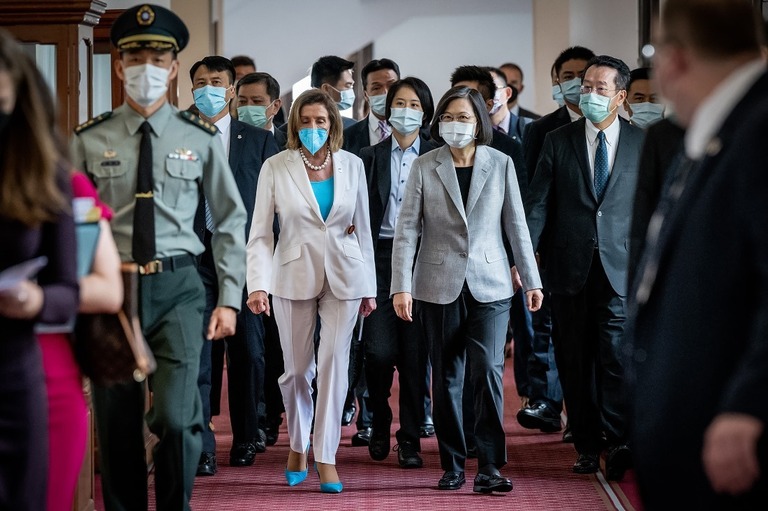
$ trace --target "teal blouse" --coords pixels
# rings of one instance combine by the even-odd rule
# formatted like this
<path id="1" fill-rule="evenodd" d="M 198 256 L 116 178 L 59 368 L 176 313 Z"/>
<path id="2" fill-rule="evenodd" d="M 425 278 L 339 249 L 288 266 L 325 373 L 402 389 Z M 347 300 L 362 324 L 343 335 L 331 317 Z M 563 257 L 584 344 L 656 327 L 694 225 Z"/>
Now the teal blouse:
<path id="1" fill-rule="evenodd" d="M 328 179 L 323 181 L 311 182 L 312 188 L 316 199 L 318 203 L 323 220 L 326 220 L 333 204 L 334 195 L 333 178 L 332 176 Z"/>

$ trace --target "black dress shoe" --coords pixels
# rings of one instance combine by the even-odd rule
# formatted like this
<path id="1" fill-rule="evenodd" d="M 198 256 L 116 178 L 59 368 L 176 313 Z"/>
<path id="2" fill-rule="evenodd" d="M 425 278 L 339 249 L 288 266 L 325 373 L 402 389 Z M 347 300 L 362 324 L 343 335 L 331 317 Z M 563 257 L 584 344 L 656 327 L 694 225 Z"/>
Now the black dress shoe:
<path id="1" fill-rule="evenodd" d="M 198 476 L 211 476 L 216 474 L 217 470 L 217 466 L 216 457 L 213 452 L 202 452 L 197 469 L 196 474 Z"/>
<path id="2" fill-rule="evenodd" d="M 370 456 L 373 460 L 381 461 L 387 458 L 390 450 L 390 433 L 389 428 L 385 428 L 373 428 L 370 438 L 368 448 Z"/>
<path id="3" fill-rule="evenodd" d="M 402 441 L 393 448 L 398 454 L 398 462 L 401 468 L 421 468 L 423 465 L 423 461 L 418 452 L 413 442 L 407 441 Z"/>
<path id="4" fill-rule="evenodd" d="M 599 468 L 599 456 L 596 454 L 579 454 L 576 462 L 573 466 L 573 473 L 586 474 L 596 473 Z"/>
<path id="5" fill-rule="evenodd" d="M 265 431 L 261 429 L 257 429 L 256 437 L 253 441 L 254 446 L 256 453 L 264 453 L 266 450 L 266 435 Z"/>
<path id="6" fill-rule="evenodd" d="M 341 422 L 342 426 L 348 426 L 352 424 L 355 418 L 356 410 L 356 406 L 353 402 L 350 406 L 345 406 L 342 416 Z"/>
<path id="7" fill-rule="evenodd" d="M 256 448 L 253 442 L 239 442 L 234 444 L 230 452 L 230 466 L 251 466 L 254 462 L 256 452 Z"/>
<path id="8" fill-rule="evenodd" d="M 622 479 L 626 471 L 631 467 L 632 462 L 631 449 L 626 445 L 618 445 L 609 448 L 606 457 L 606 479 L 613 481 L 618 481 Z"/>
<path id="9" fill-rule="evenodd" d="M 513 487 L 511 480 L 500 475 L 488 475 L 479 473 L 475 476 L 473 491 L 479 493 L 504 492 L 508 492 L 512 491 Z"/>
<path id="10" fill-rule="evenodd" d="M 527 429 L 538 429 L 544 432 L 555 432 L 561 430 L 561 420 L 559 414 L 551 410 L 547 404 L 539 402 L 532 405 L 527 408 L 520 409 L 517 414 L 517 419 L 521 426 Z"/>
<path id="11" fill-rule="evenodd" d="M 427 438 L 431 437 L 435 435 L 435 429 L 433 424 L 429 423 L 430 424 L 423 424 L 420 428 L 420 437 L 423 438 Z"/>
<path id="12" fill-rule="evenodd" d="M 459 489 L 464 485 L 466 481 L 464 472 L 446 471 L 439 481 L 438 484 L 438 489 L 443 490 L 455 490 Z"/>
<path id="13" fill-rule="evenodd" d="M 358 430 L 356 434 L 352 436 L 351 442 L 352 446 L 360 447 L 363 446 L 369 446 L 371 437 L 372 428 L 369 427 Z"/>
<path id="14" fill-rule="evenodd" d="M 268 419 L 264 429 L 265 435 L 265 446 L 271 446 L 275 445 L 278 439 L 279 435 L 279 428 L 283 421 L 282 417 L 279 417 L 275 419 Z"/>

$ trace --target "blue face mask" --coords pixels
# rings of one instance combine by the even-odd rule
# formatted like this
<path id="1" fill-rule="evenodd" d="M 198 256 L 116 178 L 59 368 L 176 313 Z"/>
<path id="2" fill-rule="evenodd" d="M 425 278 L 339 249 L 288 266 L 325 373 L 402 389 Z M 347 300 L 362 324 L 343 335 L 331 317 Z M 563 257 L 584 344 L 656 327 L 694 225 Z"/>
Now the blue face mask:
<path id="1" fill-rule="evenodd" d="M 577 77 L 567 81 L 560 83 L 561 92 L 565 101 L 574 105 L 579 104 L 580 100 L 580 96 L 581 78 Z"/>
<path id="2" fill-rule="evenodd" d="M 299 138 L 306 149 L 313 155 L 317 153 L 321 149 L 328 139 L 328 130 L 321 128 L 301 128 L 299 131 Z"/>
<path id="3" fill-rule="evenodd" d="M 239 120 L 260 128 L 264 128 L 272 117 L 267 117 L 266 112 L 267 108 L 273 104 L 271 102 L 270 105 L 265 106 L 261 105 L 251 105 L 241 106 L 237 108 L 238 116 Z"/>
<path id="4" fill-rule="evenodd" d="M 340 90 L 333 88 L 340 94 L 341 98 L 337 105 L 340 111 L 349 109 L 353 106 L 355 99 L 355 94 L 353 89 L 347 89 L 339 91 Z"/>
<path id="5" fill-rule="evenodd" d="M 614 96 L 612 97 L 607 97 L 594 93 L 587 94 L 581 94 L 579 102 L 579 107 L 586 118 L 596 124 L 601 122 L 607 118 L 612 113 L 612 109 L 610 109 L 610 103 Z"/>
<path id="6" fill-rule="evenodd" d="M 193 90 L 194 101 L 200 113 L 209 118 L 212 118 L 222 111 L 227 105 L 228 101 L 226 98 L 227 88 L 221 87 L 216 87 L 209 85 Z"/>
<path id="7" fill-rule="evenodd" d="M 423 119 L 423 113 L 424 112 L 408 108 L 392 108 L 389 121 L 394 130 L 403 135 L 407 135 L 413 133 L 421 127 Z"/>
<path id="8" fill-rule="evenodd" d="M 371 110 L 377 115 L 381 117 L 384 117 L 386 109 L 386 100 L 387 94 L 382 95 L 370 96 L 368 98 Z"/>
<path id="9" fill-rule="evenodd" d="M 559 107 L 565 106 L 565 101 L 560 85 L 552 85 L 552 99 L 557 103 Z"/>
<path id="10" fill-rule="evenodd" d="M 662 119 L 664 114 L 665 106 L 661 104 L 646 102 L 632 104 L 630 107 L 632 111 L 632 115 L 630 118 L 632 124 L 642 129 L 646 128 L 652 124 Z"/>

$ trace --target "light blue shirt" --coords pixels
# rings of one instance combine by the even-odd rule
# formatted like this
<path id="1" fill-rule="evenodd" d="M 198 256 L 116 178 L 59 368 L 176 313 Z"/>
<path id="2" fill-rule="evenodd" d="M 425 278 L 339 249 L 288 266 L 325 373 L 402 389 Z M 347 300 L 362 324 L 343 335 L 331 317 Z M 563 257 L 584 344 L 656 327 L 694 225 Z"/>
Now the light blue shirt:
<path id="1" fill-rule="evenodd" d="M 399 145 L 394 135 L 392 138 L 391 161 L 391 179 L 390 192 L 381 227 L 379 238 L 384 239 L 393 239 L 394 237 L 396 223 L 401 207 L 406 184 L 414 160 L 419 156 L 420 142 L 420 137 L 417 137 L 412 145 L 404 150 Z"/>
<path id="2" fill-rule="evenodd" d="M 311 182 L 312 189 L 319 206 L 323 220 L 326 220 L 333 204 L 334 195 L 333 176 L 329 177 L 331 178 L 321 181 Z"/>

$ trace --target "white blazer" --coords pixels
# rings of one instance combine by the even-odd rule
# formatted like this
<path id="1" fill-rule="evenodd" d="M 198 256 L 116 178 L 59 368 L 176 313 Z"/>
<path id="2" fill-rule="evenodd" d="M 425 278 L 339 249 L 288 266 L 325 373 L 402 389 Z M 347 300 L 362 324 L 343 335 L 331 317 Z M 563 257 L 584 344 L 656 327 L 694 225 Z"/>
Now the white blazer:
<path id="1" fill-rule="evenodd" d="M 247 288 L 249 293 L 261 290 L 282 298 L 294 300 L 307 300 L 318 296 L 327 277 L 332 293 L 339 299 L 349 300 L 376 296 L 375 266 L 369 216 L 367 184 L 362 160 L 353 154 L 342 150 L 333 154 L 334 198 L 327 220 L 323 220 L 302 160 L 297 150 L 285 150 L 267 159 L 262 166 L 258 182 L 252 222 L 247 248 Z M 280 227 L 278 244 L 274 246 L 273 220 L 276 213 Z"/>

